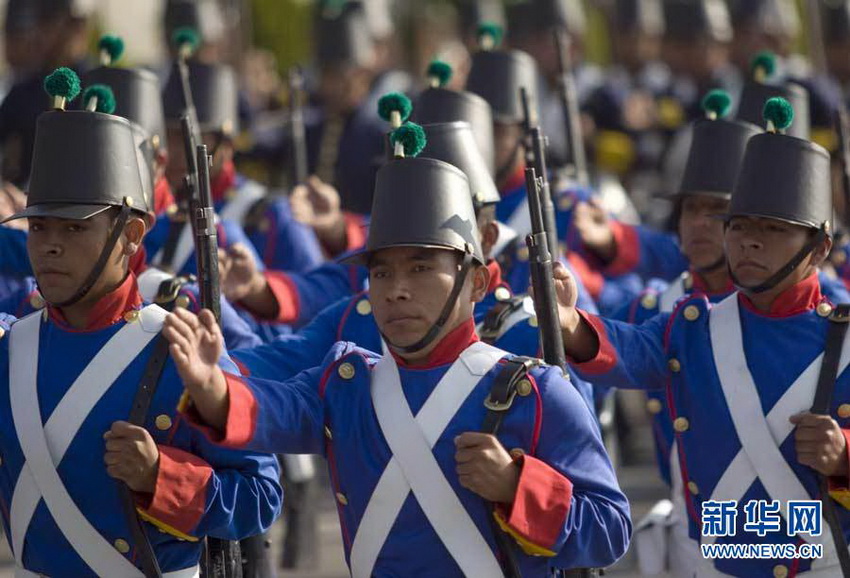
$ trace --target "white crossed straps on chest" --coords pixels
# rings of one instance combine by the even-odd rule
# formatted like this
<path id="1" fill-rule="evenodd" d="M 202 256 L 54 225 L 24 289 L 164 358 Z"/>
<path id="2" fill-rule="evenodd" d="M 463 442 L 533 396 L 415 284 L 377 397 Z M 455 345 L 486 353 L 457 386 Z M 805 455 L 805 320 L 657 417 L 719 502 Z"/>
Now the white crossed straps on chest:
<path id="1" fill-rule="evenodd" d="M 688 273 L 684 273 L 673 282 L 666 290 L 662 292 L 659 298 L 659 312 L 664 313 L 668 313 L 672 312 L 677 302 L 686 294 L 685 281 L 689 275 Z"/>
<path id="2" fill-rule="evenodd" d="M 144 575 L 112 546 L 88 521 L 66 489 L 57 470 L 69 446 L 90 412 L 114 382 L 150 341 L 158 335 L 167 312 L 155 304 L 144 308 L 136 322 L 126 324 L 103 346 L 66 392 L 45 424 L 42 423 L 39 403 L 37 375 L 41 312 L 31 314 L 14 324 L 10 333 L 10 400 L 15 430 L 25 461 L 15 486 L 10 513 L 13 549 L 18 567 L 22 567 L 25 536 L 39 502 L 43 500 L 54 521 L 68 542 L 82 559 L 97 575 L 121 578 L 138 578 Z"/>
<path id="3" fill-rule="evenodd" d="M 797 378 L 765 416 L 761 404 L 756 384 L 748 367 L 744 349 L 737 292 L 710 309 L 709 327 L 715 366 L 741 448 L 726 469 L 712 492 L 711 500 L 740 500 L 758 478 L 771 498 L 784 504 L 792 500 L 808 500 L 812 498 L 783 456 L 779 448 L 793 431 L 794 425 L 789 422 L 790 416 L 810 409 L 813 402 L 823 354 L 819 355 Z M 802 535 L 808 542 L 823 544 L 825 552 L 835 550 L 828 530 L 818 536 Z M 839 365 L 839 374 L 845 370 L 850 362 L 850 340 L 844 340 Z M 703 542 L 714 542 L 714 537 L 704 537 Z M 784 517 L 787 510 L 783 507 L 779 509 Z M 822 520 L 822 528 L 828 527 Z"/>
<path id="4" fill-rule="evenodd" d="M 359 525 L 352 548 L 350 559 L 353 578 L 370 578 L 377 558 L 408 495 L 411 491 L 440 539 L 465 575 L 495 577 L 504 576 L 495 556 L 446 478 L 432 452 L 433 447 L 461 406 L 480 381 L 506 354 L 497 348 L 478 342 L 467 348 L 445 374 L 414 418 L 404 395 L 397 366 L 389 352 L 374 367 L 371 380 L 371 397 L 381 430 L 393 454 L 374 490 Z"/>
<path id="5" fill-rule="evenodd" d="M 258 183 L 251 181 L 247 181 L 237 191 L 235 196 L 227 202 L 225 206 L 218 212 L 221 220 L 228 220 L 243 225 L 245 218 L 252 207 L 260 200 L 266 196 L 266 189 Z"/>

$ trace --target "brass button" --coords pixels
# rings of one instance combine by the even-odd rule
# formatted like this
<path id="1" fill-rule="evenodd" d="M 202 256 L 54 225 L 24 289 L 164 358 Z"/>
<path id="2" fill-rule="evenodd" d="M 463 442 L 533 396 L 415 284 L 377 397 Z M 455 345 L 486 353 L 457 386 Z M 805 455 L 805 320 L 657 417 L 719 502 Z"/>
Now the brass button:
<path id="1" fill-rule="evenodd" d="M 339 492 L 336 493 L 336 498 L 339 503 L 344 506 L 348 505 L 348 500 L 345 495 Z"/>
<path id="2" fill-rule="evenodd" d="M 841 404 L 838 408 L 837 413 L 840 418 L 846 418 L 850 417 L 850 404 L 844 403 L 846 404 Z"/>
<path id="3" fill-rule="evenodd" d="M 675 431 L 681 433 L 688 431 L 690 425 L 688 419 L 684 417 L 680 417 L 673 421 L 673 426 Z"/>
<path id="4" fill-rule="evenodd" d="M 123 554 L 127 554 L 130 550 L 130 544 L 125 540 L 120 538 L 114 541 L 114 546 L 116 550 Z"/>
<path id="5" fill-rule="evenodd" d="M 356 308 L 357 313 L 364 316 L 369 315 L 372 311 L 372 307 L 370 301 L 367 299 L 362 299 L 357 303 Z"/>
<path id="6" fill-rule="evenodd" d="M 179 295 L 175 300 L 175 307 L 179 308 L 184 309 L 188 308 L 190 301 L 189 297 L 185 295 Z"/>
<path id="7" fill-rule="evenodd" d="M 29 302 L 31 306 L 35 309 L 42 309 L 45 305 L 45 301 L 43 297 L 38 293 L 34 293 L 30 298 Z"/>
<path id="8" fill-rule="evenodd" d="M 646 405 L 647 409 L 651 414 L 655 415 L 661 412 L 662 408 L 662 404 L 660 400 L 652 398 L 648 400 Z"/>
<path id="9" fill-rule="evenodd" d="M 567 211 L 571 209 L 574 205 L 574 198 L 570 195 L 564 195 L 558 199 L 558 208 L 563 211 Z"/>
<path id="10" fill-rule="evenodd" d="M 821 302 L 817 307 L 817 314 L 822 317 L 827 317 L 833 312 L 833 308 L 830 304 L 826 302 Z"/>
<path id="11" fill-rule="evenodd" d="M 4 328 L 0 327 L 0 339 L 2 339 L 5 335 L 6 331 Z"/>
<path id="12" fill-rule="evenodd" d="M 688 488 L 691 494 L 696 495 L 700 494 L 699 493 L 699 489 L 696 483 L 692 481 L 688 481 Z"/>
<path id="13" fill-rule="evenodd" d="M 339 376 L 346 380 L 349 380 L 354 377 L 355 373 L 355 368 L 351 363 L 345 362 L 339 366 L 338 371 Z"/>
<path id="14" fill-rule="evenodd" d="M 128 311 L 128 312 L 124 314 L 124 320 L 128 323 L 132 323 L 138 320 L 139 316 L 139 311 L 135 310 L 131 311 Z"/>
<path id="15" fill-rule="evenodd" d="M 532 390 L 532 385 L 529 379 L 523 379 L 518 382 L 516 386 L 516 390 L 519 395 L 524 397 L 529 395 Z"/>
<path id="16" fill-rule="evenodd" d="M 165 414 L 162 414 L 156 417 L 155 422 L 156 427 L 160 430 L 165 431 L 169 430 L 172 426 L 172 422 L 171 417 Z"/>
<path id="17" fill-rule="evenodd" d="M 324 432 L 325 436 L 328 440 L 332 440 L 333 438 L 331 429 L 327 426 L 324 427 Z"/>
<path id="18" fill-rule="evenodd" d="M 668 367 L 672 372 L 676 373 L 680 371 L 681 369 L 681 363 L 675 358 L 671 358 L 668 362 Z"/>
<path id="19" fill-rule="evenodd" d="M 774 578 L 786 578 L 788 575 L 788 569 L 785 565 L 776 565 L 773 569 L 773 574 Z"/>
<path id="20" fill-rule="evenodd" d="M 510 450 L 509 454 L 513 459 L 517 459 L 521 457 L 525 454 L 524 450 L 520 448 L 515 448 L 511 450 Z"/>
<path id="21" fill-rule="evenodd" d="M 529 326 L 534 327 L 538 327 L 538 320 L 536 316 L 531 316 L 528 320 L 528 322 Z"/>
<path id="22" fill-rule="evenodd" d="M 640 302 L 642 307 L 646 309 L 654 309 L 657 305 L 658 300 L 656 295 L 653 293 L 646 293 L 642 298 Z"/>
<path id="23" fill-rule="evenodd" d="M 511 292 L 507 287 L 501 286 L 495 289 L 494 295 L 497 301 L 508 301 L 511 297 Z"/>
<path id="24" fill-rule="evenodd" d="M 528 261 L 529 257 L 529 252 L 527 246 L 518 247 L 516 256 L 519 261 L 524 262 Z"/>
<path id="25" fill-rule="evenodd" d="M 683 313 L 685 319 L 689 321 L 693 321 L 699 318 L 700 312 L 697 306 L 693 305 L 688 305 L 690 306 L 685 307 Z"/>

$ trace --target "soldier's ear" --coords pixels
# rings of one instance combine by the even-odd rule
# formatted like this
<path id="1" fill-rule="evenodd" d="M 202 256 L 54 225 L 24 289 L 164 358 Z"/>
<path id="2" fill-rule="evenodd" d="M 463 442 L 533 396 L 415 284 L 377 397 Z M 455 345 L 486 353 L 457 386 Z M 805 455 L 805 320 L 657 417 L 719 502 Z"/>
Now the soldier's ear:
<path id="1" fill-rule="evenodd" d="M 831 237 L 828 237 L 814 249 L 812 253 L 811 262 L 811 266 L 820 267 L 827 258 L 832 248 L 833 242 Z"/>
<path id="2" fill-rule="evenodd" d="M 145 220 L 141 217 L 133 215 L 129 218 L 124 228 L 123 235 L 125 240 L 124 249 L 124 254 L 128 256 L 134 255 L 140 248 L 146 229 L 146 225 Z"/>
<path id="3" fill-rule="evenodd" d="M 476 303 L 477 303 L 483 300 L 487 293 L 490 281 L 490 270 L 485 266 L 478 266 L 473 270 L 472 279 L 473 284 L 472 289 L 471 300 Z"/>

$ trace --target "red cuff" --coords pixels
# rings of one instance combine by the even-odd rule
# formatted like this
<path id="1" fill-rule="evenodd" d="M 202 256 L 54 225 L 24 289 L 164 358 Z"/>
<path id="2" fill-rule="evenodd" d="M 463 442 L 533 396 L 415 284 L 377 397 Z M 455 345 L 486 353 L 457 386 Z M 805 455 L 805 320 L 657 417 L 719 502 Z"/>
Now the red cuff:
<path id="1" fill-rule="evenodd" d="M 828 488 L 829 492 L 850 492 L 850 478 L 847 476 L 834 476 L 828 478 Z M 845 452 L 848 458 L 848 464 L 850 464 L 850 429 L 844 428 L 840 428 L 843 434 L 846 442 Z"/>
<path id="2" fill-rule="evenodd" d="M 616 366 L 618 358 L 617 353 L 613 346 L 608 339 L 606 330 L 602 321 L 599 317 L 589 314 L 579 309 L 577 310 L 583 321 L 587 323 L 595 333 L 599 344 L 599 348 L 595 356 L 590 360 L 583 362 L 578 362 L 572 359 L 568 360 L 572 366 L 586 374 L 600 374 L 605 373 L 611 370 Z"/>
<path id="3" fill-rule="evenodd" d="M 203 423 L 194 406 L 190 406 L 187 410 L 183 412 L 190 424 L 204 433 L 210 441 L 221 446 L 239 449 L 244 447 L 254 436 L 256 429 L 258 406 L 255 398 L 251 390 L 240 377 L 224 372 L 228 390 L 228 412 L 224 435 Z"/>
<path id="4" fill-rule="evenodd" d="M 345 212 L 344 215 L 347 243 L 346 250 L 351 251 L 359 249 L 365 245 L 366 241 L 366 226 L 364 218 L 360 215 L 352 213 Z"/>
<path id="5" fill-rule="evenodd" d="M 274 319 L 267 319 L 266 321 L 283 324 L 290 324 L 295 322 L 299 319 L 300 309 L 300 299 L 296 285 L 286 273 L 279 271 L 273 271 L 269 270 L 264 273 L 268 286 L 274 297 L 278 305 L 278 316 Z"/>
<path id="6" fill-rule="evenodd" d="M 613 261 L 605 267 L 604 272 L 609 275 L 620 275 L 633 272 L 639 263 L 640 257 L 640 240 L 636 228 L 616 221 L 611 221 L 611 226 L 616 248 L 616 255 Z"/>
<path id="7" fill-rule="evenodd" d="M 153 523 L 165 530 L 170 528 L 184 534 L 190 534 L 197 526 L 206 509 L 206 493 L 208 483 L 213 474 L 213 468 L 200 457 L 170 446 L 159 446 L 159 469 L 157 477 L 155 491 L 149 504 L 144 510 L 145 514 L 154 519 Z"/>
<path id="8" fill-rule="evenodd" d="M 496 508 L 497 514 L 503 517 L 508 527 L 522 539 L 538 547 L 552 550 L 560 537 L 571 506 L 573 485 L 568 478 L 539 459 L 526 455 L 516 458 L 522 469 L 513 504 L 508 508 L 503 504 L 498 504 Z"/>
<path id="9" fill-rule="evenodd" d="M 574 252 L 570 252 L 567 257 L 568 262 L 587 290 L 590 295 L 594 300 L 598 299 L 605 283 L 605 279 L 602 273 L 593 270 L 584 258 L 580 255 Z"/>

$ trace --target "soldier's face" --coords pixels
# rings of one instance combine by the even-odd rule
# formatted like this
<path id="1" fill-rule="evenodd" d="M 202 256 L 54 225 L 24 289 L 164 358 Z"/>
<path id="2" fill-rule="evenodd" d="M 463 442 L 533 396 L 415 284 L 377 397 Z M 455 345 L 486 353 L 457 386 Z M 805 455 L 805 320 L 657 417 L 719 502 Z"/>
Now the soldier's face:
<path id="1" fill-rule="evenodd" d="M 698 270 L 710 267 L 717 263 L 724 255 L 723 234 L 723 222 L 719 217 L 727 213 L 729 201 L 725 199 L 707 195 L 688 195 L 682 200 L 681 213 L 679 221 L 679 235 L 681 243 L 681 249 L 692 265 Z"/>
<path id="2" fill-rule="evenodd" d="M 728 223 L 725 233 L 726 254 L 730 269 L 737 281 L 744 287 L 755 287 L 767 280 L 788 263 L 810 240 L 813 230 L 809 228 L 775 219 L 752 217 L 735 217 Z M 828 253 L 831 246 L 831 240 L 827 239 L 789 275 L 771 291 L 777 294 L 812 274 Z"/>
<path id="3" fill-rule="evenodd" d="M 399 347 L 412 345 L 422 338 L 438 318 L 451 292 L 459 266 L 458 254 L 450 250 L 400 247 L 378 251 L 370 260 L 369 267 L 370 293 L 374 317 L 379 328 L 392 345 Z M 477 267 L 468 275 L 450 316 L 438 338 L 428 347 L 409 357 L 413 359 L 424 358 L 445 334 L 472 317 L 473 303 L 482 300 L 490 277 L 485 267 Z"/>
<path id="4" fill-rule="evenodd" d="M 72 297 L 82 285 L 94 267 L 104 248 L 112 228 L 115 213 L 111 209 L 86 220 L 76 220 L 53 218 L 30 218 L 27 245 L 29 257 L 40 292 L 48 302 L 60 303 Z M 133 216 L 126 225 L 124 234 L 114 248 L 100 277 L 82 303 L 98 299 L 123 281 L 127 265 L 125 257 L 136 252 L 145 230 L 144 221 Z"/>

